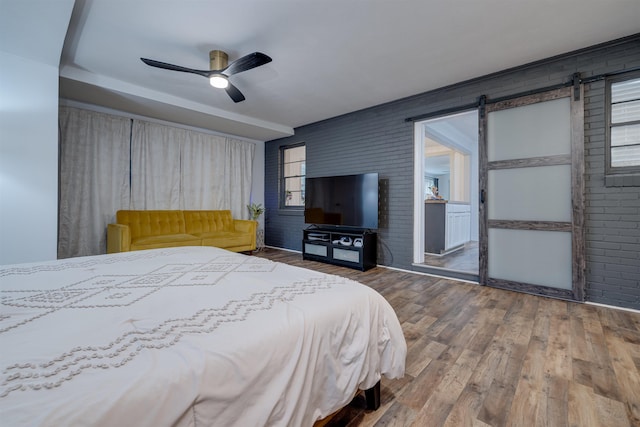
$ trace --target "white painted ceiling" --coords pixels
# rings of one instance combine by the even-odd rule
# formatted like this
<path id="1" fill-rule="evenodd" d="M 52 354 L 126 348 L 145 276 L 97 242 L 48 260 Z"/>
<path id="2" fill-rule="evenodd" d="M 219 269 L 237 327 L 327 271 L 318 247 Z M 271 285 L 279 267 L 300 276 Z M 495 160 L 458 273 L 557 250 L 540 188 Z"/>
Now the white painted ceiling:
<path id="1" fill-rule="evenodd" d="M 640 0 L 234 0 L 76 0 L 61 58 L 61 97 L 260 140 L 267 140 L 293 134 L 293 128 L 484 75 L 640 32 Z M 273 62 L 234 76 L 230 80 L 247 96 L 244 102 L 234 104 L 223 90 L 213 89 L 204 77 L 149 67 L 140 61 L 140 56 L 197 69 L 209 69 L 208 52 L 214 48 L 228 52 L 230 62 L 256 50 L 273 57 Z"/>

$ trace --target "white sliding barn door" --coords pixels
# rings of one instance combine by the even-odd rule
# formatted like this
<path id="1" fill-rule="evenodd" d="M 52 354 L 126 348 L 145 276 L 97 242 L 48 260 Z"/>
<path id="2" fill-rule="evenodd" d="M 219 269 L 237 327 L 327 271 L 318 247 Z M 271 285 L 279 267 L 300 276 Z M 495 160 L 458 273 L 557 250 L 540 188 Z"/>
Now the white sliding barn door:
<path id="1" fill-rule="evenodd" d="M 574 86 L 486 105 L 480 115 L 481 202 L 480 207 L 480 282 L 487 285 L 514 290 L 574 300 L 583 300 L 584 286 L 584 232 L 583 228 L 584 192 L 583 104 L 581 86 Z"/>

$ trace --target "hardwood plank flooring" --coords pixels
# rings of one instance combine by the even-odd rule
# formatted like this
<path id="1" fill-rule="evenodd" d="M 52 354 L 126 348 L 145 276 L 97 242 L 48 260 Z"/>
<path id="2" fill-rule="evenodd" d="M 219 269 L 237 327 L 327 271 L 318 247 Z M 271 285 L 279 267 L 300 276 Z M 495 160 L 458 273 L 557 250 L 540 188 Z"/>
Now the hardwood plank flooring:
<path id="1" fill-rule="evenodd" d="M 376 412 L 364 409 L 364 396 L 358 396 L 328 423 L 327 427 L 397 426 L 401 427 L 574 426 L 640 427 L 640 314 L 619 310 L 540 297 L 378 267 L 365 272 L 304 260 L 299 253 L 268 248 L 254 255 L 276 261 L 350 278 L 373 288 L 385 297 L 394 308 L 402 325 L 408 347 L 405 377 L 398 380 L 382 379 L 381 406 Z"/>
<path id="2" fill-rule="evenodd" d="M 464 247 L 453 252 L 443 255 L 437 255 L 425 253 L 424 260 L 424 265 L 478 274 L 479 266 L 479 245 L 477 241 L 469 241 L 464 246 Z"/>

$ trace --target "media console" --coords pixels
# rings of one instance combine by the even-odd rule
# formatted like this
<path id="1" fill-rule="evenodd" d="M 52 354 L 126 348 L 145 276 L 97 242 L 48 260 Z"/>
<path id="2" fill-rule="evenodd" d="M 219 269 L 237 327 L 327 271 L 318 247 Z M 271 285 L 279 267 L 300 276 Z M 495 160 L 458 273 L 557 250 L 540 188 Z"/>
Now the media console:
<path id="1" fill-rule="evenodd" d="M 357 269 L 364 271 L 377 266 L 377 233 L 368 231 L 315 228 L 303 229 L 303 259 L 323 262 Z"/>

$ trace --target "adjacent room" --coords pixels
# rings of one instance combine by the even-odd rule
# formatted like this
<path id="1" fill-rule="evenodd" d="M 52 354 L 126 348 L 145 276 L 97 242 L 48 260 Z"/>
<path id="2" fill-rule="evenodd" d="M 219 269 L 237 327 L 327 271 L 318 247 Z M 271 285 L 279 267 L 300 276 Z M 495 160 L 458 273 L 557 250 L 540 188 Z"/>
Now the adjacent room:
<path id="1" fill-rule="evenodd" d="M 640 426 L 640 1 L 568 0 L 558 2 L 316 1 L 250 0 L 223 3 L 194 0 L 0 0 L 0 423 L 18 427 L 67 425 L 356 427 L 361 426 Z"/>
<path id="2" fill-rule="evenodd" d="M 423 168 L 424 208 L 424 248 L 424 265 L 477 275 L 479 268 L 479 243 L 478 164 L 478 118 L 476 110 L 425 120 L 419 128 L 420 134 L 424 134 L 423 147 L 416 147 L 416 150 L 424 149 L 424 162 L 414 166 Z"/>

